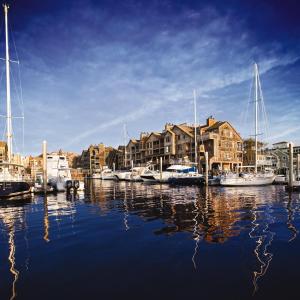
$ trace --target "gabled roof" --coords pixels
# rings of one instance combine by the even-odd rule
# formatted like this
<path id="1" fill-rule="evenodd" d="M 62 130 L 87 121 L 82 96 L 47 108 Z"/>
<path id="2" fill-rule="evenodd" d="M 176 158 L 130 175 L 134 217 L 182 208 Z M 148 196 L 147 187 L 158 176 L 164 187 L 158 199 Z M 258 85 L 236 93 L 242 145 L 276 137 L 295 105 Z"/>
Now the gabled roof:
<path id="1" fill-rule="evenodd" d="M 217 129 L 219 129 L 219 127 L 226 123 L 229 123 L 225 121 L 226 122 L 222 121 L 217 121 L 217 122 L 213 124 L 214 125 L 208 127 L 205 131 L 211 131 Z M 230 124 L 229 125 L 232 127 Z"/>
<path id="2" fill-rule="evenodd" d="M 216 129 L 218 129 L 225 124 L 226 124 L 231 127 L 236 134 L 236 136 L 237 134 L 239 138 L 242 139 L 240 135 L 231 124 L 227 121 L 217 121 L 216 123 L 204 130 L 205 131 L 212 131 Z"/>
<path id="3" fill-rule="evenodd" d="M 193 130 L 195 130 L 191 127 L 187 125 L 183 125 L 184 124 L 180 125 L 175 125 L 173 126 L 178 128 L 185 133 L 191 137 L 193 137 Z"/>
<path id="4" fill-rule="evenodd" d="M 151 132 L 147 138 L 144 140 L 146 141 L 153 135 L 157 137 L 161 137 L 162 135 L 162 133 L 156 132 Z"/>

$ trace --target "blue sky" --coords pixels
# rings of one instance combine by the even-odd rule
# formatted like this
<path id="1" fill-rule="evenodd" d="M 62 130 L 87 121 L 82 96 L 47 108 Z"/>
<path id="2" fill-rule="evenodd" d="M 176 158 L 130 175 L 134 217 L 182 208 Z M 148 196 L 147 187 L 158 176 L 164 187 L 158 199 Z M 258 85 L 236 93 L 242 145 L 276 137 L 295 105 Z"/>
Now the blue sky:
<path id="1" fill-rule="evenodd" d="M 260 69 L 262 86 L 270 127 L 268 141 L 292 140 L 300 145 L 300 89 L 299 85 L 300 69 L 299 39 L 300 35 L 299 6 L 296 1 L 164 1 L 61 1 L 55 4 L 51 1 L 24 0 L 11 2 L 10 20 L 20 62 L 25 116 L 25 153 L 40 153 L 42 139 L 47 139 L 50 150 L 62 148 L 66 150 L 80 152 L 90 144 L 103 142 L 108 145 L 116 146 L 123 143 L 123 124 L 126 123 L 129 137 L 138 137 L 140 131 L 160 131 L 166 122 L 193 122 L 193 109 L 192 102 L 193 88 L 197 91 L 198 116 L 200 123 L 204 123 L 207 116 L 212 115 L 217 119 L 230 121 L 244 137 L 248 137 L 253 127 L 252 123 L 242 121 L 249 99 L 253 62 L 258 62 Z M 17 119 L 14 126 L 18 149 L 22 149 L 20 142 L 21 122 Z M 20 114 L 17 98 L 13 88 L 14 114 Z M 3 100 L 4 81 L 2 77 L 0 95 Z M 17 58 L 11 39 L 12 58 Z M 17 79 L 17 67 L 13 64 L 12 72 Z M 1 17 L 2 29 L 0 37 L 3 42 L 3 17 Z M 1 114 L 5 107 L 1 100 Z M 3 44 L 0 48 L 3 54 Z M 3 119 L 1 125 L 4 131 Z"/>

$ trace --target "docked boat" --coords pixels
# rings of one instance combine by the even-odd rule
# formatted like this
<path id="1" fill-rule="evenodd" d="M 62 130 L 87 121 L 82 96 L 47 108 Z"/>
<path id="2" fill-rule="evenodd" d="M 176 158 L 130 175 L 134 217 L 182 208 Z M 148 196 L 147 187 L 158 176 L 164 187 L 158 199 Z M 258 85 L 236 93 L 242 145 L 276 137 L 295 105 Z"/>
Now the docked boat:
<path id="1" fill-rule="evenodd" d="M 195 173 L 195 168 L 188 165 L 171 165 L 171 166 L 161 173 L 157 171 L 154 171 L 150 173 L 144 173 L 141 177 L 143 181 L 147 182 L 151 182 L 156 183 L 154 182 L 165 183 L 169 183 L 170 178 L 182 177 L 183 175 L 184 174 Z"/>
<path id="2" fill-rule="evenodd" d="M 274 180 L 274 184 L 287 184 L 287 179 L 286 175 L 280 174 L 278 175 L 276 175 Z"/>
<path id="3" fill-rule="evenodd" d="M 205 180 L 202 174 L 200 174 L 196 172 L 190 172 L 188 173 L 182 173 L 176 176 L 172 177 L 171 176 L 168 180 L 168 183 L 172 184 L 185 185 L 199 185 L 203 184 Z"/>
<path id="4" fill-rule="evenodd" d="M 47 155 L 47 172 L 48 184 L 53 187 L 55 191 L 61 192 L 66 191 L 67 187 L 67 182 L 72 181 L 71 173 L 66 156 L 57 154 L 52 154 L 54 155 Z"/>
<path id="5" fill-rule="evenodd" d="M 116 178 L 114 173 L 110 168 L 106 167 L 105 166 L 101 173 L 101 179 L 104 180 L 115 180 Z"/>
<path id="6" fill-rule="evenodd" d="M 10 63 L 8 39 L 8 12 L 9 6 L 6 4 L 4 4 L 5 28 L 5 42 L 6 54 L 5 58 L 6 66 L 6 125 L 7 147 L 7 161 L 0 165 L 0 198 L 8 198 L 31 193 L 31 186 L 26 178 L 24 166 L 20 164 L 15 164 L 13 160 L 12 142 L 13 138 L 12 122 L 11 101 L 10 76 Z"/>
<path id="7" fill-rule="evenodd" d="M 220 183 L 223 186 L 256 186 L 269 185 L 273 183 L 275 178 L 274 174 L 273 172 L 269 172 L 261 173 L 263 172 L 259 172 L 257 173 L 240 173 L 238 174 L 232 173 L 224 175 L 221 176 Z"/>
<path id="8" fill-rule="evenodd" d="M 101 179 L 101 172 L 96 172 L 92 174 L 92 179 Z"/>
<path id="9" fill-rule="evenodd" d="M 258 172 L 258 134 L 259 136 L 258 129 L 258 103 L 259 101 L 263 102 L 263 98 L 261 89 L 258 66 L 255 62 L 254 67 L 255 94 L 254 100 L 255 110 L 255 114 L 254 118 L 255 122 L 255 135 L 254 133 L 255 141 L 255 153 L 254 166 L 246 166 L 247 170 L 254 169 L 254 172 L 229 173 L 221 176 L 220 181 L 220 185 L 225 186 L 254 186 L 269 185 L 274 182 L 275 176 L 273 170 L 271 169 Z"/>
<path id="10" fill-rule="evenodd" d="M 148 173 L 149 169 L 148 167 L 132 167 L 129 173 L 128 171 L 125 176 L 125 179 L 126 181 L 139 182 L 143 181 L 142 177 L 143 175 Z"/>
<path id="11" fill-rule="evenodd" d="M 116 171 L 114 174 L 114 175 L 116 178 L 116 179 L 121 181 L 126 180 L 126 176 L 132 172 L 128 171 Z"/>

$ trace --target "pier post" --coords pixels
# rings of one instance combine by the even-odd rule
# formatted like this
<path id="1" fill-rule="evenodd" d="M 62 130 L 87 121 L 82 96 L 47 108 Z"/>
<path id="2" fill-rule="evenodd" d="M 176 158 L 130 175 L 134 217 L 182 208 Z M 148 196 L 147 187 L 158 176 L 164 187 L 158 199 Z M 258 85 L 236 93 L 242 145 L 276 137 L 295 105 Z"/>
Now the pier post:
<path id="1" fill-rule="evenodd" d="M 47 190 L 47 142 L 45 141 L 43 141 L 42 151 L 43 155 L 43 189 L 45 193 Z"/>
<path id="2" fill-rule="evenodd" d="M 293 144 L 291 141 L 289 144 L 289 188 L 293 188 Z"/>
<path id="3" fill-rule="evenodd" d="M 299 180 L 300 172 L 300 154 L 297 154 L 297 180 Z"/>
<path id="4" fill-rule="evenodd" d="M 208 152 L 203 153 L 205 154 L 205 183 L 208 187 L 208 170 L 209 166 L 208 161 Z"/>
<path id="5" fill-rule="evenodd" d="M 162 180 L 162 157 L 160 157 L 160 183 Z"/>

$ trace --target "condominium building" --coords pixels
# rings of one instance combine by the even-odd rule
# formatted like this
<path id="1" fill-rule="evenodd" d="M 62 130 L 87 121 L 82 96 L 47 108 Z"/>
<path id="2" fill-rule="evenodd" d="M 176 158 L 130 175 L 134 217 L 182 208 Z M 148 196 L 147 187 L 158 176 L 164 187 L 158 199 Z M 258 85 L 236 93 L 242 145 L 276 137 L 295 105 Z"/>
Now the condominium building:
<path id="1" fill-rule="evenodd" d="M 103 168 L 105 166 L 112 168 L 116 160 L 117 156 L 117 150 L 111 147 L 107 147 L 102 143 L 96 145 L 90 145 L 87 150 L 83 150 L 80 156 L 78 156 L 74 162 L 74 167 L 83 169 L 85 174 L 91 174 L 94 172 L 100 172 Z"/>
<path id="2" fill-rule="evenodd" d="M 203 168 L 205 163 L 204 156 L 204 152 L 208 151 L 209 165 L 210 169 L 226 170 L 233 169 L 243 164 L 242 138 L 229 122 L 223 121 L 217 121 L 213 118 L 209 117 L 205 125 L 196 127 L 197 137 L 197 162 L 195 162 L 195 127 L 185 123 L 181 124 L 173 124 L 167 123 L 162 132 L 142 133 L 139 139 L 131 139 L 126 147 L 126 167 L 130 166 L 132 162 L 136 166 L 145 164 L 150 161 L 157 164 L 161 156 L 164 167 L 174 163 L 188 161 L 196 163 Z"/>

